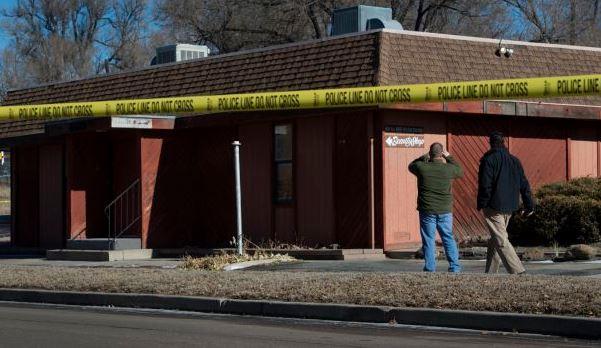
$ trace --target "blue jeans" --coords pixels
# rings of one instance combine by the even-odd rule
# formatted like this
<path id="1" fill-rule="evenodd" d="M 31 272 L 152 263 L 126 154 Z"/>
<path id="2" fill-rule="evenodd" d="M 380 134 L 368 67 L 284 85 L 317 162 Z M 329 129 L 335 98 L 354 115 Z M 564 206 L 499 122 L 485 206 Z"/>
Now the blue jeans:
<path id="1" fill-rule="evenodd" d="M 422 240 L 425 265 L 423 270 L 427 272 L 434 272 L 436 269 L 436 250 L 435 239 L 436 231 L 438 230 L 444 247 L 446 258 L 449 264 L 448 272 L 461 272 L 461 267 L 459 260 L 458 249 L 454 238 L 452 229 L 453 225 L 453 217 L 452 213 L 440 214 L 433 214 L 420 212 L 420 231 Z"/>

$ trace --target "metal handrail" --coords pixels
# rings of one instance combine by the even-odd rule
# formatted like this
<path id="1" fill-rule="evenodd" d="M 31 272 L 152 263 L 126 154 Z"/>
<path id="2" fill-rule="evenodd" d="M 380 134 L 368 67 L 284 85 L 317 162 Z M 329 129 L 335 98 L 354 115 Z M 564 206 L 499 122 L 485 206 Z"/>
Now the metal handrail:
<path id="1" fill-rule="evenodd" d="M 141 219 L 140 204 L 140 179 L 137 179 L 131 184 L 105 207 L 104 212 L 108 219 L 108 240 L 107 240 L 110 250 L 114 247 L 116 239 L 125 233 Z"/>
<path id="2" fill-rule="evenodd" d="M 139 184 L 140 180 L 141 179 L 137 179 L 131 184 L 120 194 L 107 205 L 107 208 L 112 205 L 126 194 L 135 186 Z M 105 209 L 106 211 L 106 208 Z"/>

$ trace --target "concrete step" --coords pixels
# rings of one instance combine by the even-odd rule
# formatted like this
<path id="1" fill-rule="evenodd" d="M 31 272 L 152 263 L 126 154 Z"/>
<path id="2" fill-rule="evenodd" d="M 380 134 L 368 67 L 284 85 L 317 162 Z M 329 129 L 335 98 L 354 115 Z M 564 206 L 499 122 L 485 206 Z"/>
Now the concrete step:
<path id="1" fill-rule="evenodd" d="M 106 238 L 96 238 L 76 240 L 68 240 L 66 244 L 66 249 L 73 250 L 122 250 L 141 249 L 141 238 L 132 238 L 128 237 L 126 238 L 118 238 L 115 240 L 109 240 Z"/>
<path id="2" fill-rule="evenodd" d="M 153 258 L 153 250 L 151 249 L 114 250 L 79 250 L 58 249 L 54 250 L 48 250 L 45 257 L 49 260 L 83 261 L 94 261 L 98 262 L 103 261 L 116 261 L 139 260 L 147 260 Z"/>

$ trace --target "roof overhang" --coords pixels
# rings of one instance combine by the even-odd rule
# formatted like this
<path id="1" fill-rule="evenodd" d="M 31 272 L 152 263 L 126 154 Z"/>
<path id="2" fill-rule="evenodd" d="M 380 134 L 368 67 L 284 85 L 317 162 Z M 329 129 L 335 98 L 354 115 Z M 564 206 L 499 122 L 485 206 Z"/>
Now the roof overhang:
<path id="1" fill-rule="evenodd" d="M 513 117 L 527 117 L 601 121 L 601 106 L 550 103 L 526 101 L 500 100 L 479 101 L 442 102 L 428 103 L 406 103 L 374 106 L 293 110 L 234 112 L 206 114 L 193 114 L 177 116 L 169 115 L 120 115 L 108 117 L 83 118 L 49 121 L 40 132 L 34 134 L 37 138 L 84 132 L 99 132 L 113 130 L 169 130 L 202 127 L 223 126 L 259 122 L 265 122 L 302 117 L 312 117 L 353 112 L 361 112 L 381 110 L 394 110 L 464 114 L 477 116 L 498 115 Z M 7 143 L 32 136 L 32 134 L 11 133 L 8 137 L 1 139 L 1 143 Z"/>
<path id="2" fill-rule="evenodd" d="M 392 110 L 428 111 L 488 115 L 500 115 L 522 117 L 532 117 L 555 118 L 570 119 L 593 120 L 601 120 L 601 106 L 577 105 L 525 101 L 503 100 L 487 100 L 484 101 L 446 102 L 424 103 L 412 103 L 384 105 L 380 106 L 381 109 Z"/>

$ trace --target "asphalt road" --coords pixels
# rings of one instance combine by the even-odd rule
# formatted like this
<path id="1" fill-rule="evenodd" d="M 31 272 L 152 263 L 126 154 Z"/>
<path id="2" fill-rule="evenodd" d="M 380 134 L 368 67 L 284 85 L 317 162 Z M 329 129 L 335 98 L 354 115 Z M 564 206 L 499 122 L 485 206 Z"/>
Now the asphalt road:
<path id="1" fill-rule="evenodd" d="M 310 320 L 297 320 L 215 315 L 149 311 L 100 310 L 86 308 L 0 303 L 0 347 L 163 347 L 185 347 L 194 346 L 217 347 L 427 347 L 501 347 L 505 346 L 520 347 L 600 347 L 601 343 L 528 335 L 483 333 L 471 331 L 441 330 L 395 326 L 329 322 Z"/>

